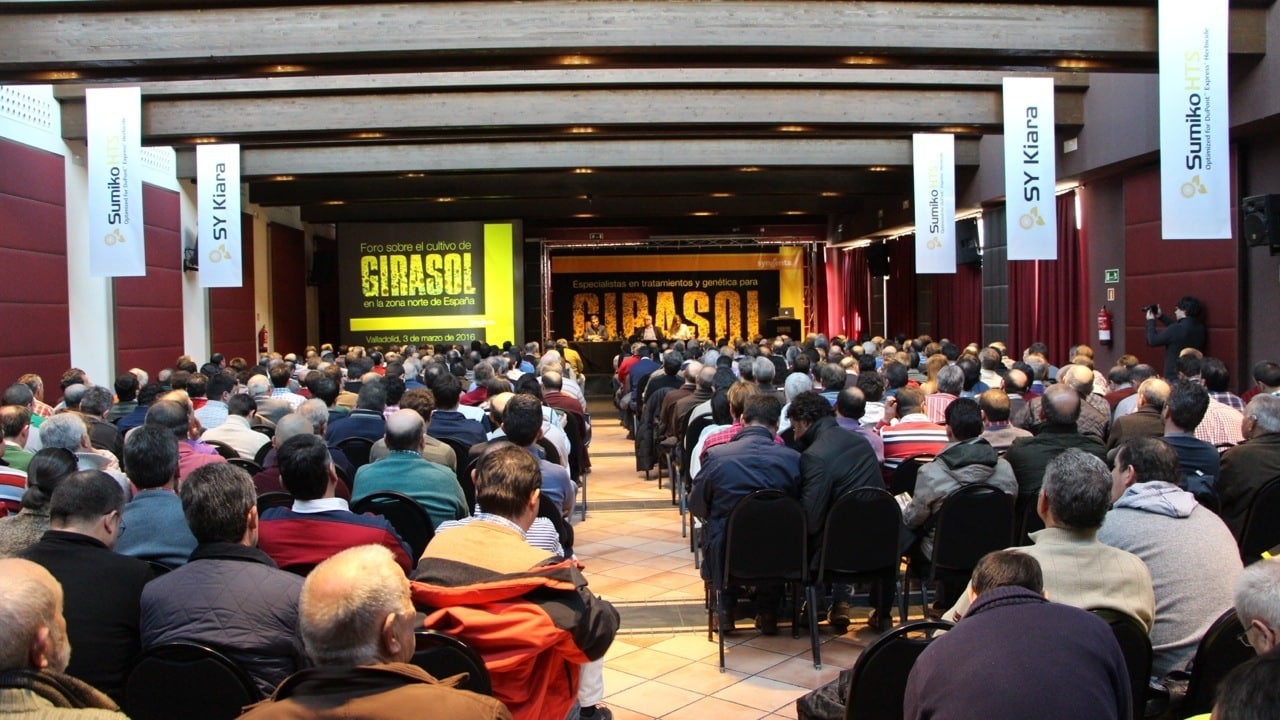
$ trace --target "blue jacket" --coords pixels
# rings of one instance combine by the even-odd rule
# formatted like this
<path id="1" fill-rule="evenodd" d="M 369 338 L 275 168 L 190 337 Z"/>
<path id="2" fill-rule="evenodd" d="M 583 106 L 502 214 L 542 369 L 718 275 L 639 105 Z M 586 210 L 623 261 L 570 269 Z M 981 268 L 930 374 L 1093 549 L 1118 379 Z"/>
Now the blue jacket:
<path id="1" fill-rule="evenodd" d="M 346 417 L 335 421 L 329 425 L 325 435 L 325 440 L 332 445 L 352 437 L 363 437 L 375 442 L 385 436 L 385 418 L 381 412 L 371 410 L 357 409 Z"/>
<path id="2" fill-rule="evenodd" d="M 123 512 L 119 537 L 114 549 L 119 554 L 157 562 L 170 567 L 184 565 L 197 543 L 187 524 L 180 499 L 176 493 L 165 489 L 150 489 L 139 491 L 126 506 Z"/>
<path id="3" fill-rule="evenodd" d="M 772 489 L 781 490 L 792 496 L 799 495 L 800 453 L 774 442 L 773 435 L 768 428 L 748 424 L 730 441 L 712 448 L 702 465 L 690 497 L 691 512 L 704 519 L 703 540 L 705 559 L 702 566 L 702 578 L 710 580 L 720 577 L 722 572 L 725 531 L 729 515 L 739 500 L 757 490 Z"/>
<path id="4" fill-rule="evenodd" d="M 469 446 L 486 442 L 488 438 L 483 426 L 479 422 L 467 418 L 456 410 L 437 410 L 432 415 L 431 421 L 427 431 L 430 436 L 439 439 L 452 439 L 457 440 Z"/>

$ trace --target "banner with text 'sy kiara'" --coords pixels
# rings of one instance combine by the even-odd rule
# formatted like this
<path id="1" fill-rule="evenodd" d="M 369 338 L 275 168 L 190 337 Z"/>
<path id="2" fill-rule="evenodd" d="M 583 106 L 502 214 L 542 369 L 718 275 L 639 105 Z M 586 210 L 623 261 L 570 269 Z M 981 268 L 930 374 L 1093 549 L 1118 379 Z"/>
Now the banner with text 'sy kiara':
<path id="1" fill-rule="evenodd" d="M 517 320 L 523 313 L 523 285 L 521 261 L 522 228 L 519 222 L 460 222 L 452 223 L 346 223 L 338 225 L 341 343 L 367 345 L 469 345 L 473 340 L 500 346 L 504 340 L 519 342 Z"/>
<path id="2" fill-rule="evenodd" d="M 625 339 L 636 335 L 646 317 L 652 317 L 655 326 L 666 332 L 678 315 L 691 337 L 722 340 L 736 338 L 751 339 L 765 330 L 763 321 L 778 314 L 782 308 L 790 308 L 797 319 L 804 316 L 803 283 L 803 248 L 781 245 L 776 252 L 627 255 L 599 256 L 568 255 L 552 257 L 551 270 L 553 331 L 557 337 L 581 339 L 591 315 L 597 315 L 608 339 Z"/>

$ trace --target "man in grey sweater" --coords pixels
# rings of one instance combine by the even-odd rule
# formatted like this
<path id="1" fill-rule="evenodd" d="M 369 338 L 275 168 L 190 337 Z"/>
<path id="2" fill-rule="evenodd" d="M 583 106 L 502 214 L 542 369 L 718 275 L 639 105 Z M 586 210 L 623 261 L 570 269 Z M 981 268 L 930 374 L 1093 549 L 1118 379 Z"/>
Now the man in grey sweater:
<path id="1" fill-rule="evenodd" d="M 1187 665 L 1208 627 L 1233 604 L 1232 589 L 1243 565 L 1234 538 L 1220 517 L 1198 504 L 1194 496 L 1182 488 L 1177 455 L 1162 439 L 1139 437 L 1121 444 L 1112 464 L 1113 504 L 1097 536 L 1101 542 L 1140 556 L 1151 572 L 1156 604 L 1155 621 L 1150 633 L 1154 652 L 1152 675 L 1159 677 Z"/>

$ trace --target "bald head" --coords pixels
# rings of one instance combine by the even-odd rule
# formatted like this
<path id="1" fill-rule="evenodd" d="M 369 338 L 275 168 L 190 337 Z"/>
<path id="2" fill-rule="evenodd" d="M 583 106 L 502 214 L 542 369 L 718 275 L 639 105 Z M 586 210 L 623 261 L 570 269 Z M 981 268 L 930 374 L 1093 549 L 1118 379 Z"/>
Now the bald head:
<path id="1" fill-rule="evenodd" d="M 1086 396 L 1091 393 L 1093 385 L 1093 370 L 1083 365 L 1072 364 L 1063 367 L 1059 373 L 1059 381 L 1073 389 L 1082 396 Z"/>
<path id="2" fill-rule="evenodd" d="M 70 647 L 62 614 L 63 593 L 57 580 L 43 567 L 31 561 L 14 558 L 0 559 L 0 671 L 25 668 L 41 669 L 48 668 L 59 672 L 64 671 L 69 661 Z"/>
<path id="3" fill-rule="evenodd" d="M 563 387 L 563 378 L 560 370 L 551 369 L 547 369 L 542 373 L 541 380 L 544 389 L 548 391 L 561 391 Z"/>
<path id="4" fill-rule="evenodd" d="M 277 448 L 282 445 L 289 439 L 297 436 L 314 434 L 315 430 L 312 421 L 304 415 L 292 413 L 282 417 L 277 424 L 273 438 Z"/>
<path id="5" fill-rule="evenodd" d="M 1150 407 L 1157 411 L 1162 411 L 1168 403 L 1171 392 L 1171 387 L 1168 382 L 1161 378 L 1152 377 L 1145 380 L 1139 385 L 1137 392 L 1139 405 Z"/>
<path id="6" fill-rule="evenodd" d="M 415 612 L 410 597 L 409 582 L 387 548 L 377 545 L 364 545 L 345 550 L 320 563 L 308 576 L 303 586 L 299 607 L 300 630 L 308 656 L 317 666 L 359 666 L 390 662 L 407 662 L 412 656 L 414 647 L 413 636 Z"/>
<path id="7" fill-rule="evenodd" d="M 1010 370 L 1006 375 L 1004 382 L 1004 388 L 1007 393 L 1019 394 L 1025 392 L 1029 385 L 1029 379 L 1027 375 L 1024 371 L 1015 368 Z"/>
<path id="8" fill-rule="evenodd" d="M 397 411 L 387 418 L 386 425 L 386 443 L 389 450 L 410 451 L 420 451 L 425 431 L 425 424 L 421 416 L 413 410 L 402 409 Z"/>
<path id="9" fill-rule="evenodd" d="M 695 360 L 687 363 L 684 370 L 685 376 L 685 381 L 696 384 L 704 367 L 701 362 Z"/>
<path id="10" fill-rule="evenodd" d="M 1045 420 L 1050 424 L 1063 425 L 1074 425 L 1078 419 L 1081 411 L 1081 398 L 1079 392 L 1069 386 L 1059 383 L 1046 389 L 1042 401 L 1042 408 Z"/>

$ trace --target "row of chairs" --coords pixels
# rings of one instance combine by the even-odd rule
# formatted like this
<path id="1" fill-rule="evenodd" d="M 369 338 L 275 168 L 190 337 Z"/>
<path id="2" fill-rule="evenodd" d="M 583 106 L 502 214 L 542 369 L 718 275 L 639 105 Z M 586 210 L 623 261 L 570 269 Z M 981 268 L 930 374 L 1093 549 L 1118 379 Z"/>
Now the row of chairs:
<path id="1" fill-rule="evenodd" d="M 228 720 L 238 717 L 244 707 L 264 699 L 249 675 L 223 652 L 204 645 L 184 642 L 159 644 L 143 652 L 132 668 L 126 682 L 124 710 L 134 720 L 166 720 L 178 716 L 191 720 Z M 415 632 L 415 651 L 411 662 L 439 680 L 466 674 L 458 687 L 485 695 L 492 695 L 491 680 L 483 659 L 461 639 L 434 630 L 420 629 Z"/>

